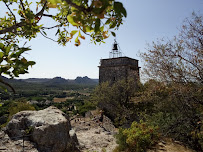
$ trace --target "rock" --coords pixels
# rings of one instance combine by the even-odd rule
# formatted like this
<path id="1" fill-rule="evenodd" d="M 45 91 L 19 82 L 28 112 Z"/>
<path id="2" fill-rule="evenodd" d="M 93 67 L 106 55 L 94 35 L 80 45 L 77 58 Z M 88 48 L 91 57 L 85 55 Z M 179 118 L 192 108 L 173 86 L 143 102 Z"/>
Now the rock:
<path id="1" fill-rule="evenodd" d="M 13 117 L 6 127 L 6 132 L 9 136 L 11 138 L 17 140 L 22 137 L 25 132 L 31 137 L 27 140 L 29 140 L 36 144 L 39 152 L 54 152 L 75 151 L 73 150 L 76 146 L 77 145 L 73 145 L 78 143 L 77 138 L 75 134 L 71 132 L 71 137 L 69 134 L 71 127 L 69 120 L 69 117 L 63 113 L 63 112 L 56 108 L 51 106 L 51 107 L 38 111 L 23 111 L 16 114 Z"/>
<path id="2" fill-rule="evenodd" d="M 80 147 L 80 150 L 83 152 L 88 152 L 86 151 L 94 152 L 92 151 L 103 152 L 101 151 L 111 152 L 114 150 L 117 145 L 115 137 L 112 135 L 117 131 L 115 127 L 111 121 L 108 117 L 104 115 L 103 117 L 103 121 L 102 123 L 99 119 L 100 117 L 100 113 L 96 111 L 91 111 L 91 113 L 86 113 L 86 117 L 81 119 L 80 121 L 74 121 L 78 118 L 73 118 L 71 122 L 71 124 L 76 132 Z M 85 121 L 85 123 L 82 122 Z"/>
<path id="3" fill-rule="evenodd" d="M 76 145 L 80 145 L 79 144 L 75 131 L 76 130 L 71 129 L 69 132 L 69 134 L 71 138 L 72 144 Z"/>
<path id="4" fill-rule="evenodd" d="M 162 147 L 166 147 L 165 144 L 164 145 L 161 141 L 159 144 L 158 142 L 158 146 Z"/>
<path id="5" fill-rule="evenodd" d="M 22 145 L 23 145 L 23 141 L 22 139 L 20 140 L 11 140 L 11 138 L 9 138 L 9 136 L 2 131 L 0 131 L 0 134 L 4 136 L 0 136 L 0 151 L 3 152 L 22 152 L 23 150 L 27 152 L 40 152 L 36 149 L 36 145 L 33 143 L 29 141 L 24 141 L 24 149 Z"/>
<path id="6" fill-rule="evenodd" d="M 92 116 L 93 118 L 93 115 L 91 111 L 89 111 L 85 113 L 85 117 L 91 118 Z"/>
<path id="7" fill-rule="evenodd" d="M 95 134 L 100 134 L 100 129 L 96 129 L 98 130 L 95 130 Z"/>
<path id="8" fill-rule="evenodd" d="M 76 130 L 77 137 L 79 142 L 81 151 L 83 152 L 92 151 L 90 152 L 96 151 L 101 152 L 103 148 L 107 152 L 112 152 L 115 147 L 117 146 L 116 141 L 116 139 L 112 136 L 114 135 L 107 135 L 107 132 L 103 129 L 98 126 L 96 127 L 91 128 L 88 130 Z"/>
<path id="9" fill-rule="evenodd" d="M 107 132 L 104 134 L 108 135 L 111 135 L 111 132 Z"/>

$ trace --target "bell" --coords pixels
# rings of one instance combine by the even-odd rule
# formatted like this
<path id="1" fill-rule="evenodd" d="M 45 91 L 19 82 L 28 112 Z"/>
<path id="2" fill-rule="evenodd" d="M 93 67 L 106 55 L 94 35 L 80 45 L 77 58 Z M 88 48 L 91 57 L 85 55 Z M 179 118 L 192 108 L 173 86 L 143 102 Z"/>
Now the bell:
<path id="1" fill-rule="evenodd" d="M 113 44 L 113 49 L 111 50 L 118 50 L 118 44 L 116 43 Z"/>

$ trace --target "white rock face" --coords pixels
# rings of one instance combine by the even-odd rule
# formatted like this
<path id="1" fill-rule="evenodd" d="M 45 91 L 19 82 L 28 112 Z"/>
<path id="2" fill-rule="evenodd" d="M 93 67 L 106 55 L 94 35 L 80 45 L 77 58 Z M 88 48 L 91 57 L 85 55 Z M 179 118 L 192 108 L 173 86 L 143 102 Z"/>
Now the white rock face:
<path id="1" fill-rule="evenodd" d="M 68 116 L 58 109 L 54 107 L 50 107 L 43 110 L 37 111 L 23 111 L 18 113 L 14 115 L 12 119 L 8 124 L 6 128 L 6 132 L 9 136 L 10 138 L 14 138 L 23 136 L 24 132 L 29 132 L 30 136 L 29 140 L 36 144 L 38 151 L 43 152 L 58 152 L 75 151 L 73 150 L 76 145 L 74 144 L 78 143 L 77 138 L 78 137 L 74 136 L 70 137 L 69 132 L 71 129 L 71 127 Z"/>
<path id="2" fill-rule="evenodd" d="M 113 136 L 113 135 L 106 131 L 102 128 L 100 127 L 96 127 L 98 128 L 90 128 L 87 130 L 80 130 L 76 131 L 76 132 L 81 149 L 82 152 L 88 152 L 86 151 L 95 152 L 93 151 L 100 152 L 104 151 L 108 152 L 111 152 L 116 148 L 117 144 L 116 145 L 116 140 Z"/>
<path id="3" fill-rule="evenodd" d="M 81 152 L 95 152 L 93 151 L 99 152 L 103 152 L 103 151 L 107 152 L 111 152 L 115 149 L 117 145 L 116 140 L 113 135 L 115 133 L 116 129 L 113 125 L 109 118 L 108 119 L 105 115 L 104 118 L 103 123 L 99 122 L 99 116 L 95 116 L 95 117 L 91 119 L 89 118 L 79 118 L 81 119 L 76 118 L 72 119 L 71 124 L 76 133 L 79 143 Z"/>

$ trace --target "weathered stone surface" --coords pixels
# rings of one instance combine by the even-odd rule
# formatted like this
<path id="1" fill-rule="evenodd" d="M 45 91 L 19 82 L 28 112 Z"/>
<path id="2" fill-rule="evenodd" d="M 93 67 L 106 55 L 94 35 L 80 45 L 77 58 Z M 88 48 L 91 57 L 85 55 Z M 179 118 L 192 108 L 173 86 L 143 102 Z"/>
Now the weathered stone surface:
<path id="1" fill-rule="evenodd" d="M 29 140 L 36 144 L 37 148 L 40 152 L 59 152 L 74 151 L 73 148 L 77 145 L 73 145 L 77 143 L 78 142 L 73 140 L 77 140 L 77 137 L 73 135 L 71 139 L 69 132 L 71 128 L 71 127 L 68 116 L 58 109 L 54 107 L 50 107 L 43 110 L 37 111 L 23 111 L 18 113 L 14 115 L 12 119 L 8 124 L 6 128 L 6 132 L 9 136 L 11 138 L 16 139 L 14 138 L 23 136 L 24 132 L 29 132 L 30 136 Z"/>
<path id="2" fill-rule="evenodd" d="M 69 132 L 69 134 L 72 140 L 72 144 L 77 145 L 79 145 L 78 139 L 76 134 L 75 130 L 71 129 Z"/>
<path id="3" fill-rule="evenodd" d="M 119 58 L 101 59 L 100 63 L 102 64 L 99 67 L 99 83 L 105 82 L 109 81 L 107 82 L 113 83 L 119 80 L 125 79 L 132 78 L 135 80 L 135 84 L 139 78 L 139 73 L 138 60 L 127 57 L 117 57 Z"/>
<path id="4" fill-rule="evenodd" d="M 113 133 L 114 133 L 115 129 L 115 127 L 112 122 L 108 117 L 104 115 L 103 122 L 103 128 L 107 131 Z"/>
<path id="5" fill-rule="evenodd" d="M 88 152 L 86 151 L 94 152 L 92 151 L 102 152 L 100 151 L 112 152 L 115 147 L 117 146 L 116 141 L 116 140 L 113 135 L 116 131 L 116 129 L 113 125 L 111 121 L 108 117 L 104 116 L 103 121 L 103 123 L 99 121 L 100 115 L 101 114 L 97 113 L 91 115 L 92 119 L 87 117 L 83 118 L 79 118 L 81 119 L 78 121 L 74 121 L 78 119 L 76 118 L 72 119 L 71 124 L 77 135 L 77 137 L 79 142 L 80 150 L 83 152 Z"/>

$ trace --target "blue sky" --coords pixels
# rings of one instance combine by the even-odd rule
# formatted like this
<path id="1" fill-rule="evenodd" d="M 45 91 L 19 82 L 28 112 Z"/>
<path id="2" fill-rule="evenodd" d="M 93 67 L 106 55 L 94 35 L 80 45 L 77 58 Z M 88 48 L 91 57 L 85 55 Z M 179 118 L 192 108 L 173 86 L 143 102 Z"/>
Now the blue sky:
<path id="1" fill-rule="evenodd" d="M 139 52 L 143 52 L 146 51 L 147 45 L 146 44 L 157 40 L 157 38 L 161 38 L 166 37 L 171 38 L 178 33 L 180 28 L 183 21 L 186 17 L 190 17 L 193 11 L 197 12 L 199 14 L 203 15 L 203 0 L 122 0 L 123 3 L 127 11 L 128 15 L 124 23 L 116 33 L 117 35 L 117 41 L 119 44 L 121 49 L 126 56 L 140 60 L 139 63 L 143 69 L 143 61 L 139 57 Z M 112 36 L 107 39 L 105 44 L 97 45 L 90 43 L 89 38 L 82 42 L 81 46 L 77 47 L 73 44 L 69 43 L 68 45 L 64 47 L 57 44 L 39 35 L 36 39 L 31 40 L 30 44 L 32 49 L 26 56 L 28 59 L 36 61 L 36 65 L 29 69 L 29 74 L 21 75 L 20 78 L 52 78 L 58 76 L 68 79 L 74 79 L 78 76 L 87 76 L 91 78 L 98 78 L 99 72 L 98 66 L 99 66 L 100 59 L 108 58 L 111 50 L 114 39 Z"/>

